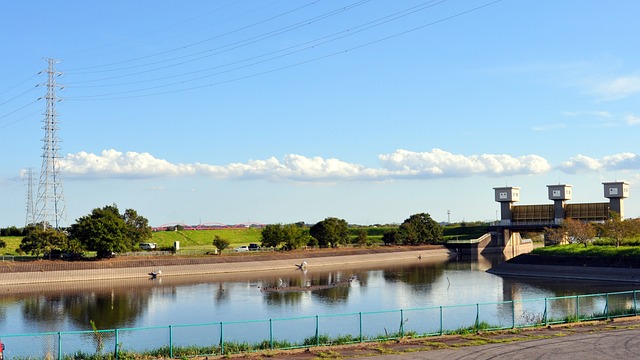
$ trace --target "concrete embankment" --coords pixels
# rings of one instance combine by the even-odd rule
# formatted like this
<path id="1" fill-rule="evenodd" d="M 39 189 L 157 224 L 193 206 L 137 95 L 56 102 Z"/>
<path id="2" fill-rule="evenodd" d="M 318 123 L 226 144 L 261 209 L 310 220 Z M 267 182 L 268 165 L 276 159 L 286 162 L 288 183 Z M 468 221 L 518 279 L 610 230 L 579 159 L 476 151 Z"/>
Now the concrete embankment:
<path id="1" fill-rule="evenodd" d="M 542 256 L 530 255 L 526 254 L 517 257 L 490 269 L 488 272 L 494 274 L 502 276 L 519 277 L 530 277 L 564 279 L 602 281 L 633 282 L 640 282 L 640 268 L 633 267 L 629 266 L 639 264 L 621 263 L 620 259 L 615 259 L 579 257 Z"/>
<path id="2" fill-rule="evenodd" d="M 311 259 L 303 257 L 283 260 L 251 261 L 228 263 L 223 263 L 172 265 L 157 267 L 132 267 L 74 270 L 67 270 L 28 272 L 0 273 L 0 283 L 5 286 L 12 285 L 53 283 L 60 282 L 79 282 L 122 279 L 133 279 L 148 278 L 151 271 L 162 270 L 162 277 L 173 277 L 187 275 L 226 274 L 248 273 L 283 270 L 295 270 L 295 264 L 299 264 L 306 260 L 308 270 L 332 268 L 338 268 L 342 266 L 351 266 L 375 264 L 390 264 L 403 261 L 414 261 L 419 258 L 426 260 L 433 259 L 446 259 L 452 255 L 447 249 L 426 250 L 352 255 L 317 257 Z"/>

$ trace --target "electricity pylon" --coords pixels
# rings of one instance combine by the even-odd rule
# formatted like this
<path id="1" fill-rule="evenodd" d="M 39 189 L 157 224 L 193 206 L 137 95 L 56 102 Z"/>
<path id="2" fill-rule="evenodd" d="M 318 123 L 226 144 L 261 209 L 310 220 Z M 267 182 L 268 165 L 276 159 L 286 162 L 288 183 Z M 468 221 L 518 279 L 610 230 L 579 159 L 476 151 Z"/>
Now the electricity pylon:
<path id="1" fill-rule="evenodd" d="M 44 114 L 43 125 L 44 131 L 42 161 L 36 206 L 38 211 L 37 222 L 44 227 L 42 228 L 53 227 L 58 230 L 65 215 L 66 207 L 64 201 L 62 184 L 59 163 L 60 157 L 59 152 L 58 123 L 57 119 L 58 115 L 55 108 L 56 104 L 60 100 L 56 95 L 56 90 L 63 87 L 56 83 L 56 78 L 62 74 L 55 69 L 55 64 L 60 62 L 54 59 L 45 59 L 48 63 L 48 67 L 46 71 L 47 79 L 46 110 Z"/>
<path id="2" fill-rule="evenodd" d="M 36 220 L 35 205 L 33 199 L 33 180 L 34 174 L 32 167 L 27 168 L 25 173 L 27 184 L 27 193 L 26 208 L 25 227 L 36 224 Z"/>

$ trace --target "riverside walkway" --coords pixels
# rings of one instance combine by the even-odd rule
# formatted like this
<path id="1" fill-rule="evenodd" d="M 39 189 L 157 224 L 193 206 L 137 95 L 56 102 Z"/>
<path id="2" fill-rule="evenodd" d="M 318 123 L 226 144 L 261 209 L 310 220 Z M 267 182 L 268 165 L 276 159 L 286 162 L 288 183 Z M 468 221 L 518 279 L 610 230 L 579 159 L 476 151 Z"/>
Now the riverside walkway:
<path id="1" fill-rule="evenodd" d="M 614 330 L 597 333 L 583 333 L 555 338 L 505 343 L 499 343 L 465 347 L 457 349 L 447 349 L 388 355 L 374 356 L 368 359 L 385 360 L 429 359 L 462 360 L 472 359 L 476 360 L 489 359 L 495 360 L 544 359 L 567 359 L 598 360 L 609 359 L 613 360 L 626 359 L 636 359 L 640 357 L 640 329 L 627 329 L 625 330 Z"/>
<path id="2" fill-rule="evenodd" d="M 473 360 L 568 359 L 593 360 L 609 359 L 614 360 L 640 358 L 640 316 L 602 321 L 560 325 L 515 331 L 505 330 L 466 335 L 453 335 L 387 342 L 383 344 L 372 343 L 346 346 L 312 348 L 308 350 L 283 352 L 268 357 L 272 359 L 302 360 L 326 357 L 337 358 L 362 358 L 370 360 L 403 360 L 420 359 Z"/>

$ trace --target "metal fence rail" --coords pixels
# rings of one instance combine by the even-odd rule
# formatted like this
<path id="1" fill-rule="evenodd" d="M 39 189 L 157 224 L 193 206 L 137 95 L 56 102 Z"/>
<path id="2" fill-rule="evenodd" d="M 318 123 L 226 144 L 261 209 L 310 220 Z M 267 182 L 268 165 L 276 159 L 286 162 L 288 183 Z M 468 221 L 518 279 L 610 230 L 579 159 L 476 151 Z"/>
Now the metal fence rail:
<path id="1" fill-rule="evenodd" d="M 4 359 L 46 358 L 51 359 L 107 359 L 130 358 L 134 356 L 161 357 L 176 357 L 205 356 L 252 352 L 270 349 L 290 349 L 302 347 L 377 341 L 407 337 L 422 337 L 482 330 L 492 330 L 544 326 L 553 324 L 638 315 L 637 296 L 639 290 L 630 291 L 486 303 L 440 306 L 383 311 L 308 316 L 245 321 L 219 322 L 119 329 L 21 334 L 2 334 L 0 338 L 5 345 Z"/>

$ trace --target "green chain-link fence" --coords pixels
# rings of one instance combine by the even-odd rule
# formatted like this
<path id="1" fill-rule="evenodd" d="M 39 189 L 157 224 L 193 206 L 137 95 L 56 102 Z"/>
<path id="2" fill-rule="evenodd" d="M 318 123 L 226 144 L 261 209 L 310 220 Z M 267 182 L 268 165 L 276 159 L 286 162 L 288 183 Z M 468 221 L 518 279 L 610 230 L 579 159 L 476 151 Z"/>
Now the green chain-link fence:
<path id="1" fill-rule="evenodd" d="M 309 316 L 247 321 L 242 321 L 101 330 L 23 334 L 1 334 L 0 338 L 5 345 L 4 359 L 120 359 L 142 357 L 181 357 L 219 355 L 274 349 L 290 349 L 304 347 L 375 341 L 405 337 L 420 337 L 483 330 L 492 330 L 541 326 L 552 324 L 637 315 L 637 290 L 632 291 L 460 305 L 440 306 L 397 310 Z"/>

